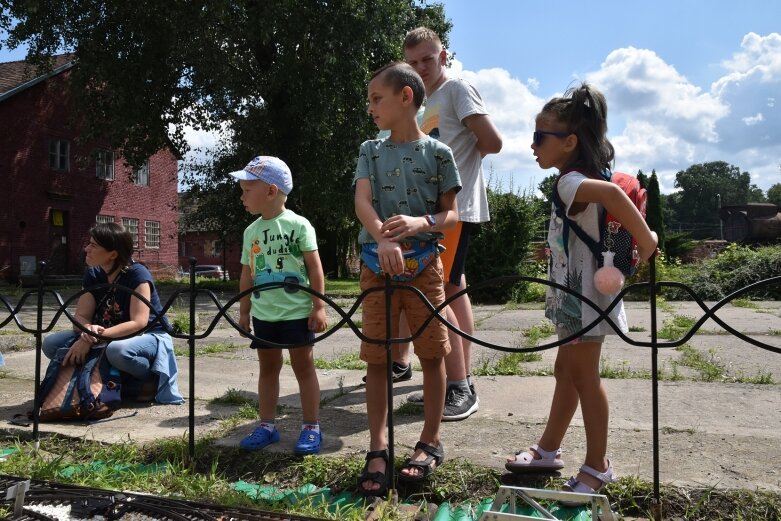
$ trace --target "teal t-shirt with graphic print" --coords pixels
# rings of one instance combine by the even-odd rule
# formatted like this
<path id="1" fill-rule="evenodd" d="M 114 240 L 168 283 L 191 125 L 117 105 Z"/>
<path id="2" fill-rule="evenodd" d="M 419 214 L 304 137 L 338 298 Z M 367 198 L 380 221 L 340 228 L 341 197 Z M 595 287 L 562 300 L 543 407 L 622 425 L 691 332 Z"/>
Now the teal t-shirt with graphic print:
<path id="1" fill-rule="evenodd" d="M 382 222 L 396 215 L 421 216 L 438 213 L 438 200 L 440 195 L 451 190 L 458 192 L 461 188 L 461 181 L 450 147 L 430 137 L 426 137 L 406 143 L 395 143 L 386 138 L 366 141 L 361 145 L 353 185 L 361 178 L 368 178 L 371 184 L 373 208 Z M 415 240 L 428 241 L 443 238 L 440 232 L 421 232 L 414 237 Z M 357 239 L 360 244 L 372 243 L 376 242 L 363 226 Z"/>
<path id="2" fill-rule="evenodd" d="M 261 217 L 249 225 L 244 231 L 241 264 L 249 266 L 252 277 L 253 286 L 271 282 L 291 281 L 307 288 L 310 284 L 303 253 L 317 250 L 316 232 L 307 219 L 287 209 L 273 219 L 267 220 Z M 251 298 L 251 315 L 257 319 L 272 322 L 308 318 L 312 309 L 312 297 L 309 293 L 297 289 L 292 291 L 286 288 L 276 288 L 253 292 Z"/>

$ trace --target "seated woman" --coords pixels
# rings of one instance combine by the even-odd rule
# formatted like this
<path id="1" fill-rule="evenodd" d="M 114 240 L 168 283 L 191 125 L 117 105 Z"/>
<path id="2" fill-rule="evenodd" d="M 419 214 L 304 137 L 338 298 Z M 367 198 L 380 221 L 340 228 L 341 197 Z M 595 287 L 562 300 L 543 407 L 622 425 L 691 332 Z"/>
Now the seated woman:
<path id="1" fill-rule="evenodd" d="M 156 316 L 145 303 L 130 292 L 115 287 L 91 288 L 106 283 L 117 284 L 135 291 L 149 301 L 158 314 L 162 307 L 152 276 L 146 267 L 132 260 L 133 243 L 131 234 L 121 225 L 114 223 L 101 223 L 90 229 L 90 239 L 85 248 L 87 269 L 83 281 L 83 287 L 90 290 L 79 297 L 74 318 L 88 330 L 104 337 L 120 337 L 139 332 L 156 320 Z M 110 365 L 133 378 L 123 382 L 123 399 L 126 390 L 146 384 L 153 386 L 148 396 L 136 398 L 153 399 L 162 404 L 180 404 L 184 401 L 178 389 L 177 380 L 178 370 L 171 336 L 166 332 L 167 320 L 163 318 L 150 329 L 127 339 L 109 341 L 105 352 Z M 43 340 L 42 351 L 51 360 L 60 348 L 70 346 L 63 359 L 63 365 L 82 364 L 93 345 L 106 342 L 75 328 L 49 335 Z"/>

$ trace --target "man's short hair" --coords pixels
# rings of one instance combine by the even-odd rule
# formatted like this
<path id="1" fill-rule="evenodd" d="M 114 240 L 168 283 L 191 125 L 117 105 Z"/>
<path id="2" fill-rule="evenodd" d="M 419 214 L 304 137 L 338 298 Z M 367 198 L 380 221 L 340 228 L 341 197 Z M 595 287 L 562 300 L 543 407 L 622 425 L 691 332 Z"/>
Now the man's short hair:
<path id="1" fill-rule="evenodd" d="M 382 81 L 393 89 L 394 93 L 398 93 L 405 87 L 410 87 L 413 93 L 413 101 L 416 108 L 420 108 L 425 98 L 425 86 L 423 81 L 419 74 L 409 65 L 403 62 L 391 62 L 373 72 L 370 81 L 381 76 Z"/>
<path id="2" fill-rule="evenodd" d="M 431 29 L 421 26 L 409 31 L 406 35 L 403 44 L 403 49 L 414 47 L 423 42 L 434 42 L 442 48 L 442 44 L 439 35 Z"/>

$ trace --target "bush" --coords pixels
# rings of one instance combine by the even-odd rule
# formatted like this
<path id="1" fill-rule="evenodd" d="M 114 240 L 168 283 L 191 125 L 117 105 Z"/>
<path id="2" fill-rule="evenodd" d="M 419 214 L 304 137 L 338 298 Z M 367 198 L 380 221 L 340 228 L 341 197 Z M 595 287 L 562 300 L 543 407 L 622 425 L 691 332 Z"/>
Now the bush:
<path id="1" fill-rule="evenodd" d="M 536 273 L 536 263 L 528 263 L 529 246 L 536 228 L 541 224 L 535 213 L 536 201 L 532 196 L 524 192 L 510 192 L 500 193 L 490 188 L 487 192 L 492 221 L 481 224 L 478 230 L 471 239 L 469 253 L 466 264 L 466 277 L 470 286 L 498 277 L 523 275 Z M 477 302 L 486 303 L 503 303 L 525 293 L 526 283 L 493 285 L 470 293 L 470 298 Z"/>
<path id="2" fill-rule="evenodd" d="M 778 276 L 781 272 L 781 246 L 772 246 L 757 248 L 730 244 L 722 253 L 715 257 L 686 267 L 680 267 L 668 273 L 657 273 L 657 280 L 676 280 L 690 287 L 701 300 L 719 300 L 731 293 L 756 282 Z M 744 296 L 749 299 L 781 299 L 781 284 L 762 286 Z M 687 300 L 691 298 L 686 292 L 675 288 L 664 288 L 664 296 L 671 300 Z"/>

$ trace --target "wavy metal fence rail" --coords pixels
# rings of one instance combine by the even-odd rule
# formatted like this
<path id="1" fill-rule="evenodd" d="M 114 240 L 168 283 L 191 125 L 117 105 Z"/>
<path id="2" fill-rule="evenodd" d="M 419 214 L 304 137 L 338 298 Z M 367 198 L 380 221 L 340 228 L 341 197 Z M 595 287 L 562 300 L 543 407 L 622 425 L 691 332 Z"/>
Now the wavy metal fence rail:
<path id="1" fill-rule="evenodd" d="M 709 308 L 690 287 L 678 282 L 656 281 L 655 263 L 651 263 L 649 273 L 650 281 L 632 284 L 624 288 L 615 298 L 609 307 L 603 311 L 591 300 L 565 287 L 547 280 L 521 276 L 500 277 L 471 286 L 453 295 L 438 306 L 433 306 L 418 289 L 408 286 L 391 284 L 388 277 L 384 288 L 374 288 L 360 294 L 346 311 L 325 295 L 292 282 L 274 282 L 256 286 L 239 293 L 223 304 L 212 291 L 196 287 L 195 259 L 191 259 L 189 287 L 178 290 L 168 299 L 159 315 L 152 309 L 149 301 L 135 291 L 119 286 L 116 290 L 131 293 L 150 307 L 153 319 L 147 328 L 120 338 L 130 338 L 156 324 L 180 298 L 189 302 L 189 327 L 187 332 L 176 332 L 171 327 L 167 328 L 172 337 L 187 340 L 189 347 L 189 397 L 195 396 L 195 342 L 209 336 L 223 317 L 232 327 L 241 332 L 239 325 L 229 313 L 230 309 L 244 297 L 252 293 L 282 288 L 307 292 L 324 301 L 341 319 L 314 339 L 316 344 L 345 326 L 349 327 L 359 339 L 385 348 L 387 359 L 388 405 L 388 431 L 390 462 L 394 457 L 394 434 L 391 368 L 391 348 L 393 344 L 415 340 L 432 320 L 439 320 L 451 330 L 474 343 L 495 350 L 515 353 L 536 352 L 559 346 L 583 335 L 604 319 L 628 345 L 651 348 L 651 362 L 653 455 L 653 511 L 656 519 L 661 519 L 659 456 L 658 350 L 684 345 L 708 319 L 712 320 L 733 336 L 770 352 L 781 354 L 781 348 L 764 343 L 741 333 L 719 318 L 716 313 L 728 303 L 765 286 L 781 285 L 781 276 L 772 277 L 746 286 L 730 294 Z M 569 337 L 542 345 L 522 348 L 496 345 L 465 333 L 448 322 L 441 313 L 446 306 L 463 295 L 501 284 L 511 284 L 524 281 L 537 283 L 559 289 L 574 296 L 598 313 L 598 318 Z M 45 289 L 46 263 L 41 263 L 38 270 L 39 288 L 24 293 L 14 307 L 6 297 L 0 295 L 0 300 L 9 314 L 0 323 L 0 329 L 13 321 L 21 331 L 35 336 L 36 344 L 35 375 L 35 403 L 38 403 L 40 389 L 42 336 L 52 330 L 63 314 L 80 330 L 92 334 L 77 322 L 68 310 L 87 290 L 81 290 L 65 300 L 55 291 Z M 663 287 L 677 288 L 687 293 L 703 309 L 703 314 L 683 337 L 673 341 L 660 342 L 658 338 L 657 307 L 657 295 Z M 633 339 L 621 332 L 608 315 L 626 294 L 647 291 L 650 305 L 651 341 L 644 341 Z M 432 313 L 419 329 L 406 338 L 391 338 L 390 304 L 391 294 L 397 291 L 411 291 L 419 297 Z M 386 338 L 371 338 L 365 336 L 352 318 L 368 294 L 382 290 L 386 295 Z M 216 307 L 218 311 L 209 325 L 201 333 L 196 333 L 196 298 L 204 294 Z M 26 303 L 35 299 L 36 317 L 35 327 L 26 326 L 19 315 Z M 195 458 L 194 400 L 189 399 L 189 456 Z M 50 295 L 57 303 L 57 310 L 47 325 L 43 323 L 44 295 Z M 273 344 L 249 334 L 250 338 L 272 347 L 295 348 L 306 344 Z M 34 408 L 33 439 L 37 442 L 39 438 L 38 408 Z M 389 481 L 394 484 L 393 467 L 388 468 Z M 105 284 L 96 288 L 107 288 L 115 285 Z M 109 339 L 94 335 L 101 340 Z"/>

